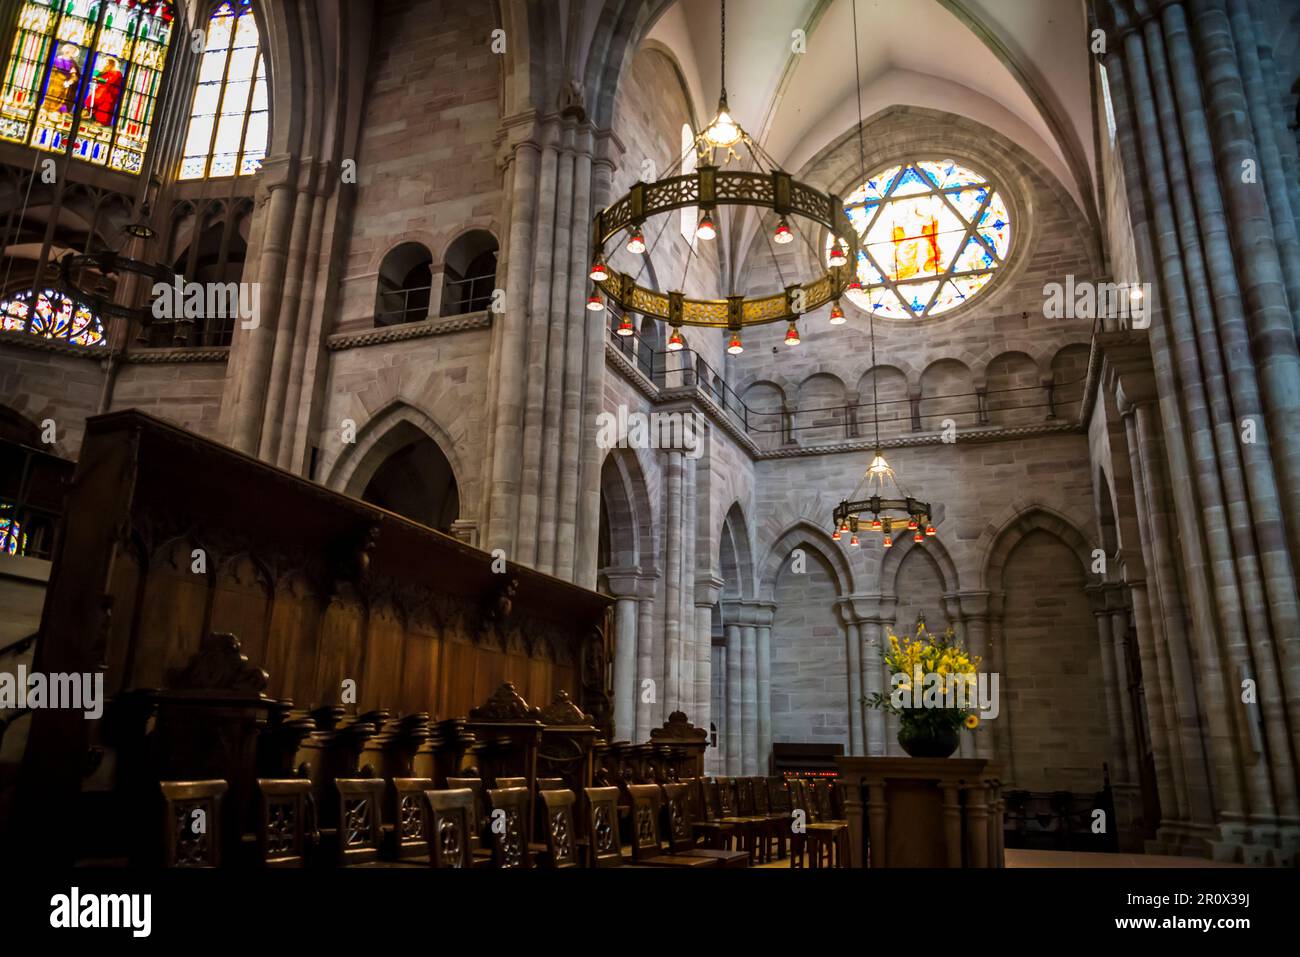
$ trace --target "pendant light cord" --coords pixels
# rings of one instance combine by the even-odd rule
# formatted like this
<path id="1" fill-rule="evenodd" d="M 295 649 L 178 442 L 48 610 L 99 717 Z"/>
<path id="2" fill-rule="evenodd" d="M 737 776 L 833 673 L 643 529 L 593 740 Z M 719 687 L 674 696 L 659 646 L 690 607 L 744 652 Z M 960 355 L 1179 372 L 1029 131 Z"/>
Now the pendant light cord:
<path id="1" fill-rule="evenodd" d="M 857 100 L 858 143 L 862 182 L 866 182 L 866 162 L 863 120 L 861 77 L 859 56 L 858 20 L 856 10 L 857 0 L 851 1 L 853 32 L 856 94 Z M 876 451 L 880 449 L 878 377 L 874 323 L 874 312 L 868 309 L 872 383 L 874 436 Z M 857 265 L 855 260 L 852 268 L 856 273 Z"/>
<path id="2" fill-rule="evenodd" d="M 720 99 L 726 101 L 726 88 L 725 84 L 726 68 L 726 0 L 721 0 L 721 45 L 720 68 Z"/>

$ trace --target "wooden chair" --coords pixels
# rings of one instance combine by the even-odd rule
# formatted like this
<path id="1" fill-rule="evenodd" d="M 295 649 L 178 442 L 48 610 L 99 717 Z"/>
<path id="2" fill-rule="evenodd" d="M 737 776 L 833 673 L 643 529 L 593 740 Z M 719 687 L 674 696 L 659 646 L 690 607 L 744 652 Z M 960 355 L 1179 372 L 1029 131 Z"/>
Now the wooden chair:
<path id="1" fill-rule="evenodd" d="M 529 848 L 529 793 L 526 787 L 490 788 L 487 793 L 491 810 L 488 825 L 490 831 L 494 866 L 501 869 L 526 869 L 532 867 L 532 855 Z"/>
<path id="2" fill-rule="evenodd" d="M 662 794 L 658 784 L 627 785 L 627 790 L 632 801 L 632 817 L 631 842 L 634 862 L 653 867 L 718 867 L 720 862 L 715 858 L 683 855 L 664 854 L 659 834 L 659 826 Z"/>
<path id="3" fill-rule="evenodd" d="M 838 833 L 838 825 L 819 821 L 814 796 L 807 782 L 796 778 L 789 781 L 792 806 L 792 813 L 797 812 L 801 815 L 802 831 L 792 829 L 791 844 L 791 868 L 801 868 L 805 867 L 805 852 L 808 866 L 815 868 L 834 864 L 835 843 Z"/>
<path id="4" fill-rule="evenodd" d="M 221 811 L 222 797 L 228 789 L 224 779 L 201 781 L 165 781 L 160 783 L 163 806 L 162 865 L 171 868 L 215 868 L 221 865 Z"/>
<path id="5" fill-rule="evenodd" d="M 590 836 L 590 850 L 587 864 L 593 868 L 625 866 L 620 842 L 618 805 L 621 789 L 612 787 L 589 787 L 584 789 L 588 814 L 588 832 Z"/>
<path id="6" fill-rule="evenodd" d="M 850 853 L 849 842 L 849 832 L 847 819 L 837 816 L 831 794 L 831 782 L 824 780 L 813 780 L 812 785 L 814 814 L 819 824 L 833 828 L 832 835 L 833 866 L 847 867 Z"/>
<path id="7" fill-rule="evenodd" d="M 426 839 L 429 849 L 429 862 L 433 867 L 467 869 L 473 866 L 474 806 L 474 792 L 467 788 L 449 790 L 427 790 L 424 794 L 426 809 Z"/>
<path id="8" fill-rule="evenodd" d="M 381 809 L 386 782 L 378 778 L 347 779 L 335 778 L 334 783 L 339 799 L 338 827 L 334 835 L 336 861 L 339 866 L 351 866 L 373 864 L 379 860 L 381 840 Z"/>
<path id="9" fill-rule="evenodd" d="M 527 777 L 499 777 L 495 779 L 495 788 L 500 789 L 527 788 Z"/>
<path id="10" fill-rule="evenodd" d="M 715 806 L 714 783 L 706 778 L 700 777 L 688 781 L 693 827 L 708 847 L 726 850 L 736 850 L 737 834 L 734 826 L 719 821 Z"/>
<path id="11" fill-rule="evenodd" d="M 484 840 L 487 834 L 487 820 L 483 782 L 480 777 L 447 777 L 448 789 L 469 789 L 473 795 L 471 827 L 471 853 L 476 867 L 491 867 L 492 855 L 489 841 Z"/>
<path id="12" fill-rule="evenodd" d="M 672 855 L 701 857 L 713 859 L 722 867 L 749 867 L 749 852 L 703 847 L 697 845 L 698 834 L 694 828 L 692 805 L 689 795 L 690 787 L 682 783 L 669 783 L 662 785 L 668 819 L 666 830 L 669 850 Z"/>
<path id="13" fill-rule="evenodd" d="M 751 866 L 755 863 L 761 829 L 765 826 L 763 822 L 755 818 L 742 815 L 738 810 L 735 803 L 735 779 L 720 776 L 715 783 L 714 792 L 719 821 L 733 827 L 741 844 L 741 848 L 749 853 Z"/>
<path id="14" fill-rule="evenodd" d="M 425 778 L 392 778 L 390 817 L 393 823 L 391 830 L 387 835 L 389 856 L 393 859 L 399 861 L 421 858 L 429 852 L 427 840 L 427 806 L 423 794 L 434 786 L 432 780 Z"/>
<path id="15" fill-rule="evenodd" d="M 543 806 L 547 826 L 545 832 L 545 852 L 541 859 L 547 866 L 559 869 L 579 867 L 579 845 L 576 838 L 574 814 L 575 793 L 567 789 L 547 789 L 539 791 L 540 802 Z"/>
<path id="16" fill-rule="evenodd" d="M 314 805 L 311 795 L 312 783 L 307 779 L 258 779 L 259 799 L 259 815 L 257 833 L 257 855 L 260 866 L 280 868 L 302 868 L 317 838 L 314 817 Z"/>
<path id="17" fill-rule="evenodd" d="M 774 844 L 777 859 L 784 859 L 786 855 L 786 845 L 789 834 L 789 821 L 788 816 L 772 808 L 770 802 L 769 784 L 766 778 L 758 777 L 749 781 L 753 805 L 753 814 L 764 821 L 759 834 L 762 845 L 763 858 L 769 861 L 773 858 L 769 843 Z"/>

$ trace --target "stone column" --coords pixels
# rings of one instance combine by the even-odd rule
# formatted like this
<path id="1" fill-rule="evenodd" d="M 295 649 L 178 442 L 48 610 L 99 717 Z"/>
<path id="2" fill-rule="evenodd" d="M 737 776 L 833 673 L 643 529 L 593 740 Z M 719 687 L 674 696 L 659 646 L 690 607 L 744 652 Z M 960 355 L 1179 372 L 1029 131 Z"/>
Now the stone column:
<path id="1" fill-rule="evenodd" d="M 638 641 L 637 646 L 638 664 L 635 690 L 637 719 L 635 736 L 631 740 L 635 743 L 641 743 L 649 740 L 649 731 L 656 726 L 657 704 L 645 700 L 646 696 L 643 692 L 644 683 L 647 679 L 658 683 L 657 663 L 658 659 L 654 629 L 654 598 L 642 595 L 639 599 L 639 617 L 637 631 Z M 656 687 L 656 698 L 661 694 Z"/>
<path id="2" fill-rule="evenodd" d="M 733 776 L 742 774 L 742 693 L 743 679 L 741 626 L 737 623 L 729 623 L 725 625 L 726 689 L 727 712 L 725 724 L 726 742 L 725 765 L 727 774 Z"/>
<path id="3" fill-rule="evenodd" d="M 1111 611 L 1108 605 L 1110 586 L 1088 585 L 1085 589 L 1089 594 L 1098 634 L 1103 690 L 1109 736 L 1108 763 L 1112 781 L 1116 780 L 1125 762 L 1125 752 L 1114 664 L 1114 652 L 1111 622 Z"/>
<path id="4" fill-rule="evenodd" d="M 864 753 L 862 658 L 860 627 L 850 602 L 840 602 L 838 609 L 845 632 L 846 648 L 846 665 L 847 725 L 849 730 L 848 755 L 860 755 Z"/>
<path id="5" fill-rule="evenodd" d="M 1116 601 L 1110 605 L 1111 625 L 1111 636 L 1114 659 L 1114 684 L 1119 711 L 1120 738 L 1123 748 L 1122 754 L 1116 757 L 1121 762 L 1115 771 L 1114 778 L 1118 783 L 1129 784 L 1136 781 L 1137 760 L 1134 748 L 1136 739 L 1132 718 L 1132 710 L 1129 698 L 1129 675 L 1127 649 L 1129 637 L 1129 608 L 1121 591 L 1117 590 L 1114 597 Z"/>
<path id="6" fill-rule="evenodd" d="M 693 722 L 699 727 L 708 728 L 711 722 L 720 726 L 725 726 L 723 715 L 714 710 L 713 681 L 713 611 L 720 597 L 723 581 L 718 578 L 709 577 L 696 580 L 694 597 L 696 649 L 695 706 L 696 714 L 691 716 Z"/>
<path id="7" fill-rule="evenodd" d="M 861 644 L 861 683 L 864 695 L 869 698 L 878 693 L 889 693 L 882 656 L 883 652 L 882 626 L 878 619 L 863 619 L 858 625 Z M 880 709 L 863 707 L 865 752 L 867 756 L 877 757 L 886 755 L 886 713 Z"/>
<path id="8" fill-rule="evenodd" d="M 742 690 L 741 697 L 742 773 L 748 776 L 757 774 L 759 765 L 758 748 L 758 711 L 757 628 L 751 616 L 742 626 Z"/>
<path id="9" fill-rule="evenodd" d="M 995 690 L 992 678 L 994 670 L 988 644 L 988 592 L 962 592 L 958 597 L 965 627 L 965 645 L 972 658 L 979 658 L 978 673 L 984 677 L 982 684 L 976 684 L 979 689 L 987 688 L 990 694 Z M 981 714 L 980 723 L 973 735 L 974 756 L 990 760 L 993 756 L 993 730 L 990 725 L 998 718 L 987 718 Z M 996 687 L 1000 696 L 1001 688 L 1001 675 Z M 1000 702 L 993 704 L 994 709 L 1000 711 Z"/>
<path id="10" fill-rule="evenodd" d="M 636 728 L 636 712 L 637 606 L 636 598 L 619 596 L 615 609 L 614 696 L 615 740 L 635 740 Z"/>
<path id="11" fill-rule="evenodd" d="M 681 576 L 683 560 L 682 511 L 683 457 L 679 450 L 670 450 L 664 453 L 666 485 L 664 549 L 666 554 L 665 571 L 663 687 L 659 688 L 662 716 L 666 716 L 680 696 L 679 674 L 680 670 L 681 616 Z"/>
<path id="12" fill-rule="evenodd" d="M 771 661 L 771 629 L 775 606 L 770 604 L 763 604 L 758 607 L 759 620 L 756 637 L 757 675 L 757 750 L 758 774 L 769 775 L 771 766 L 772 736 Z"/>

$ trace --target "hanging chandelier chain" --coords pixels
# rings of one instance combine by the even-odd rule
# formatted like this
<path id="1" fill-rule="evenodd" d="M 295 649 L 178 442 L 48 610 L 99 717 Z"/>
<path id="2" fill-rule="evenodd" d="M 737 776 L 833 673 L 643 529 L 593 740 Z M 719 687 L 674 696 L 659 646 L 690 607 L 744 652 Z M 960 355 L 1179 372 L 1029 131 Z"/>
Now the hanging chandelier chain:
<path id="1" fill-rule="evenodd" d="M 861 172 L 861 177 L 864 183 L 867 175 L 863 121 L 862 95 L 857 10 L 857 0 L 853 0 L 851 4 L 854 44 L 855 82 L 857 106 L 857 134 Z M 868 310 L 871 361 L 873 422 L 875 445 L 879 450 L 880 440 L 879 417 L 878 378 L 874 321 L 874 311 Z M 856 274 L 858 262 L 854 261 L 851 267 Z"/>
<path id="2" fill-rule="evenodd" d="M 726 100 L 726 0 L 721 0 L 721 45 L 720 68 L 720 91 L 722 100 Z"/>

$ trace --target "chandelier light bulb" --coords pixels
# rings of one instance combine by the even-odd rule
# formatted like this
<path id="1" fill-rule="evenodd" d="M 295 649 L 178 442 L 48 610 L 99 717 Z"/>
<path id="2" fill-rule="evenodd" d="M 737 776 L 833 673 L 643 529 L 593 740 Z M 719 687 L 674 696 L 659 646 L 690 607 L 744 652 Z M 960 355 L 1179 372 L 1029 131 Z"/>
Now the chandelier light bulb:
<path id="1" fill-rule="evenodd" d="M 875 518 L 871 524 L 871 529 L 874 531 L 881 531 L 882 527 L 881 519 Z"/>
<path id="2" fill-rule="evenodd" d="M 829 323 L 832 325 L 840 325 L 846 323 L 846 317 L 838 301 L 833 304 L 830 312 Z"/>
<path id="3" fill-rule="evenodd" d="M 712 241 L 716 236 L 716 229 L 711 217 L 711 212 L 708 210 L 703 210 L 696 232 L 697 239 L 708 241 Z"/>
<path id="4" fill-rule="evenodd" d="M 836 239 L 831 249 L 828 259 L 829 265 L 833 267 L 840 267 L 846 265 L 848 261 L 847 254 L 842 240 Z"/>
<path id="5" fill-rule="evenodd" d="M 675 352 L 684 349 L 684 341 L 682 336 L 678 327 L 674 327 L 672 332 L 667 342 L 667 350 Z"/>
<path id="6" fill-rule="evenodd" d="M 925 531 L 925 536 L 933 537 L 937 535 L 937 532 L 935 528 L 932 524 L 927 524 Z"/>
<path id="7" fill-rule="evenodd" d="M 702 134 L 706 142 L 715 149 L 729 149 L 739 142 L 742 136 L 741 130 L 729 113 L 727 101 L 723 98 L 719 100 L 718 113 Z"/>
<path id="8" fill-rule="evenodd" d="M 923 544 L 924 540 L 924 536 L 922 532 L 918 530 L 913 537 L 913 541 L 918 544 Z"/>
<path id="9" fill-rule="evenodd" d="M 642 231 L 638 228 L 632 230 L 626 246 L 627 252 L 637 255 L 644 253 L 646 249 L 646 245 Z"/>
<path id="10" fill-rule="evenodd" d="M 739 332 L 733 332 L 731 337 L 728 343 L 726 351 L 732 355 L 739 355 L 744 351 Z"/>
<path id="11" fill-rule="evenodd" d="M 845 520 L 840 527 L 840 532 L 847 532 L 851 529 L 847 520 Z"/>
<path id="12" fill-rule="evenodd" d="M 594 262 L 588 277 L 594 282 L 603 282 L 607 280 L 609 276 L 608 269 L 598 257 Z"/>
<path id="13" fill-rule="evenodd" d="M 907 526 L 908 530 L 915 531 L 918 527 L 918 523 L 914 517 L 909 522 Z"/>
<path id="14" fill-rule="evenodd" d="M 635 330 L 633 324 L 628 316 L 625 315 L 622 319 L 616 330 L 617 335 L 625 337 L 632 336 Z"/>
<path id="15" fill-rule="evenodd" d="M 773 238 L 775 243 L 782 245 L 791 243 L 794 239 L 794 235 L 784 215 L 780 221 L 775 230 Z"/>
<path id="16" fill-rule="evenodd" d="M 593 291 L 587 302 L 587 310 L 594 312 L 599 312 L 604 311 L 605 306 L 601 297 L 597 292 Z"/>
<path id="17" fill-rule="evenodd" d="M 848 292 L 862 292 L 862 286 L 856 275 L 855 275 L 846 288 Z"/>
<path id="18" fill-rule="evenodd" d="M 893 542 L 891 535 L 886 534 L 883 539 L 883 547 L 888 548 L 892 547 Z"/>
<path id="19" fill-rule="evenodd" d="M 784 341 L 787 346 L 795 346 L 800 344 L 801 340 L 797 330 L 797 326 L 795 322 L 791 322 L 785 335 Z"/>
<path id="20" fill-rule="evenodd" d="M 859 547 L 860 544 L 858 538 L 855 533 L 850 539 L 849 545 L 852 547 Z"/>
<path id="21" fill-rule="evenodd" d="M 841 534 L 838 527 L 833 530 L 831 537 L 833 541 L 841 541 Z"/>

